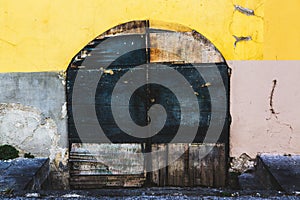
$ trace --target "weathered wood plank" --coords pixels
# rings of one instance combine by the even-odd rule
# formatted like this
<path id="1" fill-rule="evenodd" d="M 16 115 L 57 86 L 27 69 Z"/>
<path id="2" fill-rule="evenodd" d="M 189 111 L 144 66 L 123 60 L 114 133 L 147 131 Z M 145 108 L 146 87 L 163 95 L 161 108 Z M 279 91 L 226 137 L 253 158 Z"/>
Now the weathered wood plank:
<path id="1" fill-rule="evenodd" d="M 194 144 L 190 145 L 186 144 L 160 144 L 160 148 L 164 148 L 168 145 L 168 158 L 172 160 L 172 157 L 177 156 L 178 152 L 185 152 L 179 159 L 172 163 L 164 169 L 163 177 L 159 176 L 161 172 L 158 170 L 153 172 L 153 182 L 159 186 L 201 186 L 220 187 L 224 187 L 225 185 L 227 167 L 226 166 L 225 144 Z M 157 167 L 160 163 L 164 164 L 165 160 L 162 160 L 158 157 L 157 160 L 153 160 L 153 161 Z M 151 146 L 155 149 L 158 149 L 158 145 Z M 211 151 L 207 155 L 206 154 L 207 151 Z"/>
<path id="2" fill-rule="evenodd" d="M 98 171 L 99 174 L 103 173 L 104 174 L 140 174 L 144 172 L 144 159 L 142 154 L 140 154 L 142 150 L 141 144 L 79 144 L 73 143 L 72 148 L 72 153 L 70 158 L 73 159 L 73 167 L 70 169 L 81 170 L 90 170 L 91 173 L 95 173 L 95 169 L 102 169 Z M 74 157 L 74 152 L 78 152 L 77 154 L 81 152 L 85 152 L 87 151 L 91 154 L 82 154 L 81 157 Z M 85 159 L 85 161 L 81 161 L 81 159 Z"/>
<path id="3" fill-rule="evenodd" d="M 216 63 L 224 61 L 222 56 L 209 41 L 199 34 L 195 32 L 161 32 L 157 31 L 157 33 L 150 33 L 150 49 L 151 47 L 150 56 L 150 63 L 157 62 L 194 63 Z"/>
<path id="4" fill-rule="evenodd" d="M 168 144 L 168 159 L 169 161 L 173 160 L 178 157 L 180 157 L 178 159 L 168 165 L 168 185 L 173 186 L 186 186 L 187 181 L 188 183 L 188 178 L 185 170 L 186 166 L 186 154 L 180 155 L 184 152 L 188 151 L 188 144 Z"/>
<path id="5" fill-rule="evenodd" d="M 97 37 L 97 39 L 101 39 L 106 37 L 110 37 L 120 35 L 134 34 L 141 33 L 139 34 L 146 33 L 147 21 L 140 21 L 134 20 L 136 21 L 133 21 L 118 25 L 110 29 Z"/>
<path id="6" fill-rule="evenodd" d="M 167 186 L 168 184 L 168 170 L 167 166 L 168 160 L 168 145 L 166 144 L 152 144 L 152 150 L 153 158 L 152 156 L 153 161 L 152 163 L 153 169 L 160 169 L 158 170 L 153 171 L 152 176 L 152 180 L 156 185 L 161 186 Z"/>
<path id="7" fill-rule="evenodd" d="M 144 174 L 140 174 L 142 175 L 113 175 L 107 176 L 103 175 L 99 175 L 93 176 L 95 175 L 75 176 L 71 176 L 70 181 L 70 185 L 72 189 L 94 189 L 108 187 L 141 187 L 144 183 L 145 179 Z"/>

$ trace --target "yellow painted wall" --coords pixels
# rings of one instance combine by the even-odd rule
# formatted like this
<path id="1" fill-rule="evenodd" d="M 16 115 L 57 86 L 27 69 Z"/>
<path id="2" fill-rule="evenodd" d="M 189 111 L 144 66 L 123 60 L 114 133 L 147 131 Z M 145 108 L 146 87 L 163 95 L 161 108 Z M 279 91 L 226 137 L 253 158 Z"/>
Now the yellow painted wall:
<path id="1" fill-rule="evenodd" d="M 264 30 L 265 34 L 264 39 L 264 58 L 267 60 L 300 60 L 300 21 L 300 0 L 289 0 L 285 1 L 279 0 L 267 0 L 265 6 L 265 26 Z"/>
<path id="2" fill-rule="evenodd" d="M 300 0 L 288 0 L 288 3 L 280 0 L 160 0 L 145 1 L 141 0 L 92 0 L 88 1 L 72 0 L 26 0 L 22 1 L 0 0 L 0 72 L 56 71 L 65 70 L 73 56 L 90 41 L 103 32 L 119 24 L 134 20 L 148 19 L 152 21 L 163 21 L 186 26 L 196 30 L 212 41 L 224 56 L 226 60 L 260 60 L 279 59 L 283 60 L 300 59 L 300 23 L 296 20 L 300 20 Z M 248 16 L 234 10 L 234 3 L 254 10 L 256 16 Z M 240 36 L 251 36 L 253 41 L 240 42 L 235 49 L 233 35 Z"/>

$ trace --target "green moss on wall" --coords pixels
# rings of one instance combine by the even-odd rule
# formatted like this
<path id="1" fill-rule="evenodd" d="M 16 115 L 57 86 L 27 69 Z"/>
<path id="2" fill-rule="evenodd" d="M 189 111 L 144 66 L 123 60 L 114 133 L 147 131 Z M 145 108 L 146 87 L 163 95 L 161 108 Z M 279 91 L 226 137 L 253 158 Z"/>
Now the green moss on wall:
<path id="1" fill-rule="evenodd" d="M 13 159 L 19 157 L 18 153 L 20 152 L 14 147 L 10 145 L 1 145 L 0 148 L 0 160 L 4 160 Z"/>

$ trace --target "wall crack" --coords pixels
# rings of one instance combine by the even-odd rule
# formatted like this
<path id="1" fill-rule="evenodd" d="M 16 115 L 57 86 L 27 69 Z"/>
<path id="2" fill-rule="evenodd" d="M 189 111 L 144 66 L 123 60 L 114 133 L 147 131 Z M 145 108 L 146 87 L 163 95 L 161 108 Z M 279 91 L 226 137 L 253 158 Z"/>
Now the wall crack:
<path id="1" fill-rule="evenodd" d="M 275 89 L 277 85 L 277 80 L 275 79 L 272 81 L 273 83 L 269 99 L 269 103 L 271 115 L 267 120 L 269 120 L 274 116 L 276 120 L 276 123 L 281 124 L 279 125 L 287 126 L 291 131 L 293 134 L 293 128 L 291 124 L 283 122 L 280 121 L 278 117 L 278 113 L 279 115 L 280 113 L 275 111 L 273 101 Z"/>
<path id="2" fill-rule="evenodd" d="M 276 112 L 275 111 L 275 110 L 273 106 L 273 102 L 274 92 L 277 84 L 277 80 L 275 78 L 273 81 L 273 84 L 269 100 L 270 109 L 269 109 L 271 113 L 272 116 L 273 114 L 276 119 L 278 119 L 277 113 L 278 114 L 280 113 Z"/>
<path id="3" fill-rule="evenodd" d="M 263 3 L 259 4 L 256 8 L 252 9 L 239 5 L 232 1 L 232 4 L 234 8 L 233 10 L 231 19 L 229 23 L 229 31 L 233 36 L 235 39 L 234 45 L 234 49 L 236 49 L 238 43 L 242 41 L 252 41 L 256 43 L 261 44 L 260 42 L 256 41 L 257 39 L 257 35 L 256 37 L 257 32 L 249 33 L 249 35 L 239 35 L 241 36 L 236 35 L 232 29 L 232 25 L 235 21 L 234 17 L 235 12 L 238 12 L 244 15 L 249 16 L 253 16 L 259 18 L 263 21 L 263 17 L 258 15 L 256 15 L 256 9 L 257 9 L 265 4 Z M 255 59 L 259 58 L 256 56 L 252 58 Z"/>
<path id="4" fill-rule="evenodd" d="M 14 43 L 4 39 L 0 39 L 0 41 L 9 45 L 15 47 L 18 45 Z"/>

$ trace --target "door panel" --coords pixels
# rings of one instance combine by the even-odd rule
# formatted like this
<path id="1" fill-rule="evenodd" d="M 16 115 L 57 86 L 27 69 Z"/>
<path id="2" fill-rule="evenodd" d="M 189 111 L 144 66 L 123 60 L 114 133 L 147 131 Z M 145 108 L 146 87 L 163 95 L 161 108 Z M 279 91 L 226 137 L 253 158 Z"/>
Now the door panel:
<path id="1" fill-rule="evenodd" d="M 227 164 L 230 116 L 228 108 L 229 90 L 229 79 L 228 68 L 221 55 L 209 41 L 194 31 L 184 33 L 161 30 L 149 29 L 147 21 L 140 21 L 140 23 L 123 25 L 106 32 L 86 46 L 73 60 L 67 72 L 68 127 L 72 161 L 74 165 L 80 167 L 73 170 L 74 188 L 80 185 L 80 181 L 87 181 L 89 177 L 80 177 L 89 173 L 93 174 L 92 186 L 97 188 L 96 183 L 100 187 L 112 185 L 122 186 L 135 184 L 139 186 L 146 180 L 160 186 L 224 186 L 227 172 Z M 154 105 L 158 104 L 164 107 L 167 117 L 163 127 L 156 135 L 146 138 L 135 137 L 125 132 L 116 122 L 112 110 L 112 94 L 117 86 L 121 88 L 117 95 L 120 100 L 116 110 L 127 109 L 133 122 L 141 127 L 152 123 L 147 113 Z M 130 167 L 128 160 L 131 156 L 124 151 L 123 145 L 131 145 L 135 150 L 137 145 L 140 152 L 162 150 L 166 153 L 152 158 L 150 165 L 154 168 L 164 164 L 179 152 L 184 152 L 177 161 L 150 173 L 141 172 L 140 165 L 145 162 L 142 157 L 137 167 Z M 78 162 L 78 154 L 81 145 L 93 145 L 103 153 L 103 148 L 109 149 L 110 156 L 93 156 L 97 161 L 96 167 L 108 169 L 96 172 L 94 168 L 89 168 L 87 163 Z M 131 80 L 124 80 L 124 84 L 119 84 L 120 80 L 128 73 L 141 74 L 130 78 L 147 82 L 129 95 L 127 87 L 136 83 Z M 221 132 L 217 139 L 213 138 L 206 139 L 208 128 L 221 125 Z M 196 136 L 193 136 L 192 145 L 190 139 L 191 135 L 188 131 L 174 142 L 172 141 L 177 134 L 180 127 L 189 130 L 196 127 Z M 168 70 L 173 70 L 185 79 L 185 85 L 170 75 Z M 113 144 L 103 144 L 103 138 L 98 131 L 100 126 L 105 134 Z M 193 89 L 192 98 L 179 99 L 178 95 L 185 96 L 188 87 Z M 80 98 L 73 99 L 74 86 L 80 87 Z M 125 159 L 120 163 L 112 162 L 118 160 L 114 155 L 123 155 Z M 155 118 L 162 122 L 165 116 L 159 115 Z M 74 122 L 73 111 L 80 113 Z M 205 149 L 212 150 L 203 158 Z M 109 182 L 111 176 L 115 176 L 115 182 Z M 124 98 L 125 94 L 130 96 L 129 102 Z M 128 117 L 121 112 L 120 117 L 124 119 Z M 78 126 L 82 127 L 79 135 L 77 131 Z M 146 134 L 152 135 L 150 128 Z M 90 114 L 96 112 L 96 117 Z M 159 80 L 165 84 L 158 84 Z M 90 154 L 83 154 L 83 158 Z M 102 180 L 107 183 L 100 184 Z M 135 175 L 131 178 L 130 173 Z M 212 109 L 214 113 L 212 120 Z M 110 176 L 108 172 L 113 172 Z"/>

